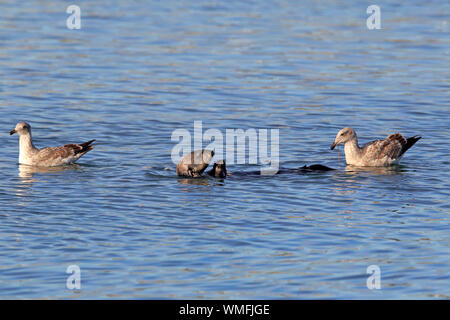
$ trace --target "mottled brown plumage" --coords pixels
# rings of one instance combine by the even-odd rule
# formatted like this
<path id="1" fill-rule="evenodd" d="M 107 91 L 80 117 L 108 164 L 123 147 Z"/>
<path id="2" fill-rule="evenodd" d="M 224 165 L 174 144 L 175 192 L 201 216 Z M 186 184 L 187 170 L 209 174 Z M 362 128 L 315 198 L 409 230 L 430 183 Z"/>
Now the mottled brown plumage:
<path id="1" fill-rule="evenodd" d="M 36 155 L 40 163 L 42 164 L 46 163 L 55 165 L 55 163 L 59 163 L 64 164 L 72 163 L 78 159 L 85 154 L 93 149 L 93 145 L 90 145 L 96 140 L 91 140 L 81 144 L 68 144 L 63 146 L 57 147 L 49 147 L 41 149 L 39 151 Z"/>
<path id="2" fill-rule="evenodd" d="M 359 147 L 357 137 L 355 131 L 351 128 L 347 127 L 339 131 L 334 142 L 331 147 L 331 150 L 341 143 L 345 144 L 344 149 L 347 164 L 358 166 L 387 166 L 398 163 L 405 152 L 417 142 L 422 137 L 416 136 L 406 139 L 399 133 L 389 135 L 386 139 L 373 141 L 368 143 L 361 147 Z"/>
<path id="3" fill-rule="evenodd" d="M 31 131 L 30 125 L 25 122 L 19 122 L 14 130 L 11 131 L 10 134 L 18 133 L 20 137 L 20 142 L 19 163 L 21 164 L 44 167 L 56 166 L 70 164 L 75 162 L 82 156 L 93 149 L 92 143 L 96 140 L 91 140 L 81 144 L 67 144 L 63 146 L 55 147 L 50 147 L 39 149 L 34 146 L 32 142 Z"/>

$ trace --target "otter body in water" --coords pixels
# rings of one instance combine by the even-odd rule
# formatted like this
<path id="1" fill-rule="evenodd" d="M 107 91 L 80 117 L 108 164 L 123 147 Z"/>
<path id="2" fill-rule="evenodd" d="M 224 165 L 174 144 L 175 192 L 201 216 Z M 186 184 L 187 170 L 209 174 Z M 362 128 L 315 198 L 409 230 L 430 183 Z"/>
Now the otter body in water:
<path id="1" fill-rule="evenodd" d="M 317 164 L 313 164 L 315 165 L 307 166 L 306 165 L 298 169 L 296 169 L 294 170 L 306 172 L 323 171 L 332 171 L 336 169 L 334 169 L 323 165 Z"/>
<path id="2" fill-rule="evenodd" d="M 242 176 L 261 175 L 261 171 L 241 172 L 235 172 L 232 174 L 227 174 L 226 164 L 224 160 L 220 160 L 215 163 L 212 169 L 207 172 L 208 175 L 216 177 L 224 178 L 229 175 Z M 282 169 L 277 172 L 277 174 L 294 173 L 306 173 L 319 172 L 332 171 L 336 169 L 334 169 L 323 165 L 317 164 L 309 166 L 304 166 L 297 169 Z"/>

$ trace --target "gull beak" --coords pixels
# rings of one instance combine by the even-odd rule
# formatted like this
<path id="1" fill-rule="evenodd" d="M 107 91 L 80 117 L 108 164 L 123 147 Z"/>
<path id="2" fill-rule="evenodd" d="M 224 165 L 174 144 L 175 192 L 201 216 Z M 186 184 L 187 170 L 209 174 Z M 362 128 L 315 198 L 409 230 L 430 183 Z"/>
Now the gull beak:
<path id="1" fill-rule="evenodd" d="M 15 129 L 10 131 L 10 135 L 12 135 L 17 132 Z"/>
<path id="2" fill-rule="evenodd" d="M 337 145 L 337 143 L 335 142 L 331 145 L 330 150 L 333 150 Z"/>

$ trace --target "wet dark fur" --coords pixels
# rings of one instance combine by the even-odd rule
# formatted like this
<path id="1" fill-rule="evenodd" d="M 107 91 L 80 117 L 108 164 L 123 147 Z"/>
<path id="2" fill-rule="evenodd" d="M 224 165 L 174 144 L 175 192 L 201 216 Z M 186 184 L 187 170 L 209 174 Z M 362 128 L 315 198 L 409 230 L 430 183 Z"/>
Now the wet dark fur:
<path id="1" fill-rule="evenodd" d="M 215 162 L 212 169 L 207 172 L 208 175 L 220 178 L 225 178 L 227 175 L 226 165 L 224 160 L 220 160 L 220 161 Z"/>
<path id="2" fill-rule="evenodd" d="M 313 164 L 315 165 L 308 166 L 304 166 L 297 169 L 281 169 L 275 174 L 288 174 L 286 173 L 295 174 L 301 174 L 312 173 L 317 172 L 315 173 L 331 171 L 335 170 L 335 169 L 319 164 Z M 246 176 L 261 175 L 261 171 L 252 171 L 246 172 L 238 171 L 230 174 L 228 175 L 233 176 Z M 217 169 L 215 164 L 212 170 L 211 170 L 207 173 L 212 176 L 218 176 L 214 174 L 216 173 Z M 225 178 L 227 176 L 223 175 L 219 177 Z M 225 173 L 226 175 L 226 167 L 225 169 Z M 223 166 L 225 167 L 225 163 Z"/>

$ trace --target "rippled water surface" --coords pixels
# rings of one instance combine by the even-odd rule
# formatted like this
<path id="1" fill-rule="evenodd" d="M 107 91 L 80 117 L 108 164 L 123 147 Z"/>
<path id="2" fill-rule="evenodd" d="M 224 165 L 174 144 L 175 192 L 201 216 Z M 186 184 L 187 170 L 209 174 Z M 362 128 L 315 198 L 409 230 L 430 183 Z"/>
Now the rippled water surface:
<path id="1" fill-rule="evenodd" d="M 449 51 L 449 7 L 447 1 L 377 1 L 381 9 L 381 30 L 367 30 L 367 5 L 353 1 L 76 1 L 82 12 L 81 30 L 67 30 L 65 1 L 4 1 L 0 3 L 0 127 L 2 144 L 0 162 L 0 298 L 142 298 L 295 299 L 314 298 L 385 299 L 450 298 L 449 199 Z M 316 162 L 339 169 L 333 172 L 268 176 L 233 175 L 224 180 L 211 178 L 177 179 L 170 153 L 177 142 L 170 139 L 175 128 L 192 131 L 196 120 L 202 121 L 203 130 L 216 129 L 225 134 L 227 128 L 279 129 L 280 166 L 290 169 Z M 345 167 L 342 147 L 330 152 L 329 148 L 339 128 L 352 125 L 362 143 L 396 132 L 424 137 L 405 155 L 400 166 L 389 169 L 367 170 Z M 41 147 L 97 139 L 97 147 L 69 168 L 35 169 L 18 166 L 18 138 L 7 134 L 21 119 L 31 123 L 35 144 Z M 66 289 L 67 266 L 76 264 L 81 268 L 81 290 Z M 378 265 L 381 271 L 381 290 L 369 290 L 366 285 L 369 265 Z M 260 169 L 260 165 L 229 165 L 230 173 Z"/>

